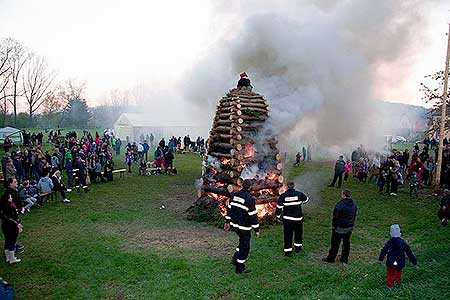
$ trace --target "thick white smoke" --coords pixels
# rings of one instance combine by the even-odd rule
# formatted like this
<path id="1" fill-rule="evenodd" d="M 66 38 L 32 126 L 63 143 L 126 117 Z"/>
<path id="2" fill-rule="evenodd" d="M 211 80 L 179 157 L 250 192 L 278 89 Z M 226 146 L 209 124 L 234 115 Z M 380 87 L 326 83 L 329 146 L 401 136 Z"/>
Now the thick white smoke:
<path id="1" fill-rule="evenodd" d="M 367 142 L 371 137 L 371 130 L 381 130 L 382 116 L 376 115 L 376 106 L 373 100 L 373 90 L 377 85 L 377 75 L 380 69 L 389 66 L 403 66 L 396 70 L 394 81 L 401 81 L 401 74 L 408 73 L 407 62 L 414 58 L 410 53 L 417 52 L 418 28 L 425 25 L 419 12 L 424 9 L 425 1 L 357 0 L 337 1 L 324 0 L 320 1 L 245 1 L 245 3 L 229 5 L 230 0 L 217 5 L 218 17 L 226 20 L 226 31 L 195 66 L 187 76 L 185 96 L 211 117 L 218 99 L 236 84 L 239 72 L 246 71 L 249 75 L 255 91 L 265 95 L 270 105 L 271 124 L 275 133 L 288 138 L 288 133 L 301 136 L 306 140 L 326 146 L 341 145 L 345 143 Z"/>

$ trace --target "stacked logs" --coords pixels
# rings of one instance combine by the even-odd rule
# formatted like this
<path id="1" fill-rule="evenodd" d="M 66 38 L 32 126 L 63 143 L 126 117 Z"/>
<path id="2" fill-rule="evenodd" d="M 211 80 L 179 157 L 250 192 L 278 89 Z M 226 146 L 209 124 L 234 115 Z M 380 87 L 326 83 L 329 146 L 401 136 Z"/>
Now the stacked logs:
<path id="1" fill-rule="evenodd" d="M 225 203 L 231 193 L 240 189 L 244 179 L 249 179 L 253 182 L 250 190 L 257 200 L 258 217 L 262 218 L 273 213 L 277 198 L 283 185 L 281 156 L 277 148 L 277 140 L 273 137 L 261 137 L 261 131 L 268 117 L 268 103 L 263 96 L 246 89 L 233 89 L 225 96 L 220 99 L 208 141 L 208 151 L 203 164 L 203 170 L 198 202 L 213 199 L 217 201 L 222 213 L 225 213 Z"/>

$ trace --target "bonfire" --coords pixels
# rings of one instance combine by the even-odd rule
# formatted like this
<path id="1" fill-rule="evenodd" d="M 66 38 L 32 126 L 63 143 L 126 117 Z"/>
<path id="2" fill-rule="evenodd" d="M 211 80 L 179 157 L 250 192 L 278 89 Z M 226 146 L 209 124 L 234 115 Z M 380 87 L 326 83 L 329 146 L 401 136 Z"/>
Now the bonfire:
<path id="1" fill-rule="evenodd" d="M 217 206 L 222 215 L 226 215 L 226 207 L 231 193 L 242 188 L 243 180 L 250 179 L 252 183 L 250 190 L 257 200 L 256 205 L 259 219 L 273 215 L 276 205 L 276 201 L 279 195 L 283 190 L 283 182 L 281 156 L 277 148 L 277 139 L 266 130 L 266 122 L 269 116 L 268 104 L 264 97 L 248 89 L 231 89 L 219 102 L 208 141 L 208 150 L 203 162 L 202 177 L 199 186 L 199 197 L 194 206 L 204 207 Z"/>

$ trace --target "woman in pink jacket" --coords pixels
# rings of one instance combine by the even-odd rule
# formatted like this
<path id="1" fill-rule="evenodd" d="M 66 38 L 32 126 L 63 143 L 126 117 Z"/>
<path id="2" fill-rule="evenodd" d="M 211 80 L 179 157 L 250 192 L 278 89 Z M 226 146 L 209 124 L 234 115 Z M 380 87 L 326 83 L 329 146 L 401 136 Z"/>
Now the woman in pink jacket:
<path id="1" fill-rule="evenodd" d="M 346 164 L 345 165 L 345 169 L 344 182 L 346 183 L 348 181 L 349 175 L 352 169 L 352 164 L 351 160 L 347 160 Z"/>

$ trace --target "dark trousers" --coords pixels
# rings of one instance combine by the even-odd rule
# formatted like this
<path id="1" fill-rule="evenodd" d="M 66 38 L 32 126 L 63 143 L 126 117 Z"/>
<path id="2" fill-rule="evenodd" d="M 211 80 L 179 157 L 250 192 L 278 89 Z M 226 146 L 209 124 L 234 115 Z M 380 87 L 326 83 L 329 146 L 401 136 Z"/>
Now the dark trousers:
<path id="1" fill-rule="evenodd" d="M 15 224 L 8 225 L 10 224 L 1 226 L 4 237 L 4 248 L 5 250 L 14 251 L 16 247 L 16 244 L 19 232 L 18 228 L 16 224 Z"/>
<path id="2" fill-rule="evenodd" d="M 388 179 L 386 187 L 386 193 L 397 193 L 398 191 L 398 180 L 391 177 L 391 178 Z"/>
<path id="3" fill-rule="evenodd" d="M 73 171 L 71 169 L 67 169 L 69 170 L 66 170 L 67 178 L 67 182 L 69 190 L 70 189 L 72 188 L 73 180 Z"/>
<path id="4" fill-rule="evenodd" d="M 86 180 L 86 175 L 85 177 L 84 173 L 80 173 L 82 174 L 77 174 L 79 175 L 75 178 L 76 184 L 76 185 L 77 190 L 80 186 L 80 184 L 82 188 L 86 188 L 87 187 Z"/>
<path id="5" fill-rule="evenodd" d="M 293 251 L 292 245 L 293 237 L 294 235 L 294 247 L 299 250 L 302 246 L 303 226 L 303 220 L 301 221 L 292 221 L 286 220 L 283 222 L 284 232 L 284 250 L 285 254 L 289 254 Z"/>
<path id="6" fill-rule="evenodd" d="M 62 186 L 56 189 L 55 190 L 55 191 L 60 193 L 62 197 L 63 200 L 66 199 L 65 188 L 66 187 Z"/>
<path id="7" fill-rule="evenodd" d="M 410 185 L 410 196 L 412 196 L 413 192 L 417 198 L 418 194 L 418 189 L 417 185 Z"/>
<path id="8" fill-rule="evenodd" d="M 352 232 L 341 234 L 338 233 L 333 230 L 332 232 L 331 243 L 331 247 L 328 254 L 327 259 L 328 262 L 333 262 L 335 261 L 340 245 L 342 239 L 343 241 L 342 251 L 340 259 L 341 262 L 348 263 L 348 259 L 350 251 L 350 240 Z"/>
<path id="9" fill-rule="evenodd" d="M 331 182 L 330 186 L 334 186 L 338 178 L 339 178 L 338 185 L 338 187 L 341 187 L 342 183 L 342 175 L 343 175 L 342 173 L 340 174 L 335 173 L 334 176 L 332 183 Z"/>
<path id="10" fill-rule="evenodd" d="M 235 230 L 239 238 L 239 244 L 233 256 L 233 260 L 236 264 L 236 273 L 240 273 L 245 270 L 245 262 L 249 254 L 250 248 L 250 243 L 251 231 L 246 231 L 237 229 Z"/>

